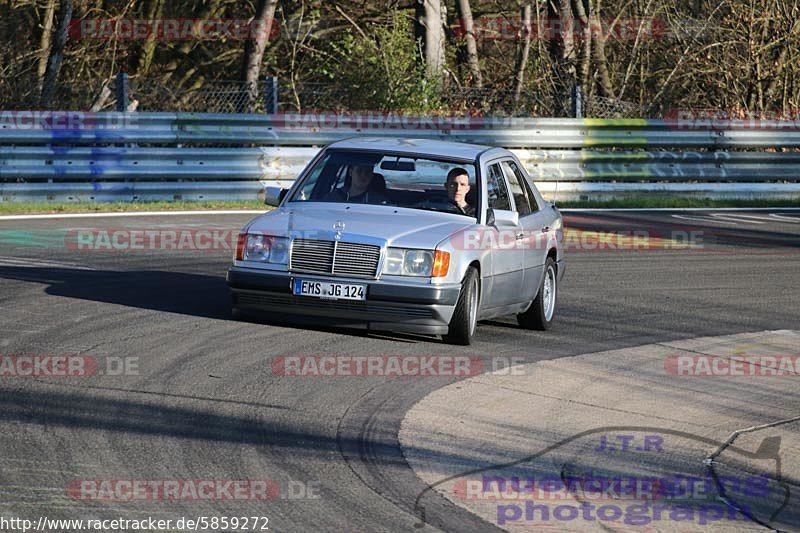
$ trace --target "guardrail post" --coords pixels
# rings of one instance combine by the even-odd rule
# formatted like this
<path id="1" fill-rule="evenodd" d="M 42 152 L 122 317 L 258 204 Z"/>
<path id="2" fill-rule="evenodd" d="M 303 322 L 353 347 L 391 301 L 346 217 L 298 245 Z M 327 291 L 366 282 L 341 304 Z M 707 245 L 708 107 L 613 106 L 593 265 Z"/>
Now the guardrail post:
<path id="1" fill-rule="evenodd" d="M 278 110 L 278 78 L 275 76 L 267 76 L 266 81 L 265 100 L 266 98 L 266 114 L 277 114 Z"/>
<path id="2" fill-rule="evenodd" d="M 573 88 L 573 92 L 572 96 L 573 104 L 574 118 L 583 118 L 583 103 L 582 90 L 581 85 L 576 84 Z"/>
<path id="3" fill-rule="evenodd" d="M 126 112 L 129 104 L 129 81 L 127 73 L 123 72 L 119 72 L 116 76 L 116 110 L 119 112 Z"/>

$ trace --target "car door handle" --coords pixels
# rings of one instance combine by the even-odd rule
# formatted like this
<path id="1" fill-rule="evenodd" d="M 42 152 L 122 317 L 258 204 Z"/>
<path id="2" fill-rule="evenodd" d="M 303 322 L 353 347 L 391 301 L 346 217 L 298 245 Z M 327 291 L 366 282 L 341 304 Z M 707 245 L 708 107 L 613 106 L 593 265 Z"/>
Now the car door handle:
<path id="1" fill-rule="evenodd" d="M 546 227 L 542 227 L 541 231 L 544 233 L 548 232 L 550 228 L 548 227 L 550 226 L 544 226 Z"/>
<path id="2" fill-rule="evenodd" d="M 526 237 L 525 236 L 524 232 L 522 232 L 518 234 L 517 233 L 516 240 L 522 240 Z"/>

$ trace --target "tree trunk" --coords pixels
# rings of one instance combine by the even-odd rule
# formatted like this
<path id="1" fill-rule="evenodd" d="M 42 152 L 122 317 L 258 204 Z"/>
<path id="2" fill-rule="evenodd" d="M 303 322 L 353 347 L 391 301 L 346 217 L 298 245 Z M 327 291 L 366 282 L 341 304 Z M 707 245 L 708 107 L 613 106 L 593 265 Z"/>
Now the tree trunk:
<path id="1" fill-rule="evenodd" d="M 430 79 L 436 82 L 440 82 L 444 68 L 445 61 L 444 46 L 445 41 L 443 12 L 440 0 L 416 0 L 416 5 L 418 32 L 423 38 L 426 72 Z"/>
<path id="2" fill-rule="evenodd" d="M 467 58 L 467 62 L 471 76 L 473 85 L 479 89 L 483 86 L 477 48 L 477 44 L 474 31 L 474 23 L 469 0 L 457 0 L 456 4 L 459 21 L 459 28 L 463 32 L 466 44 Z"/>
<path id="3" fill-rule="evenodd" d="M 519 103 L 524 84 L 524 75 L 527 64 L 530 51 L 531 41 L 532 8 L 530 4 L 526 4 L 521 10 L 522 21 L 523 25 L 523 41 L 518 56 L 516 68 L 516 78 L 514 98 L 515 104 Z"/>
<path id="4" fill-rule="evenodd" d="M 48 0 L 47 6 L 45 12 L 42 27 L 42 33 L 40 41 L 40 48 L 37 75 L 37 92 L 41 94 L 44 78 L 46 72 L 52 39 L 52 34 L 53 20 L 55 12 L 56 0 Z"/>
<path id="5" fill-rule="evenodd" d="M 550 53 L 554 76 L 554 107 L 553 111 L 556 116 L 572 116 L 572 92 L 576 83 L 576 68 L 575 63 L 576 55 L 574 39 L 574 18 L 570 0 L 552 0 L 548 5 L 548 19 L 561 21 L 560 32 L 556 35 L 548 35 L 550 46 Z"/>
<path id="6" fill-rule="evenodd" d="M 278 0 L 259 0 L 255 19 L 261 21 L 260 31 L 256 34 L 256 38 L 247 42 L 243 63 L 243 80 L 245 84 L 240 112 L 253 112 L 258 95 L 258 84 L 264 53 L 273 28 L 273 22 Z"/>
<path id="7" fill-rule="evenodd" d="M 588 89 L 591 68 L 593 31 L 597 29 L 598 23 L 596 20 L 590 21 L 587 15 L 583 4 L 583 0 L 574 0 L 573 5 L 577 18 L 580 20 L 584 30 L 582 38 L 584 38 L 582 56 L 580 60 L 580 67 L 579 78 L 582 86 Z"/>
<path id="8" fill-rule="evenodd" d="M 68 29 L 72 14 L 72 0 L 61 0 L 58 18 L 58 25 L 55 39 L 48 62 L 43 82 L 40 105 L 44 108 L 49 108 L 52 106 L 58 77 L 62 63 L 64 50 L 68 37 Z"/>
<path id="9" fill-rule="evenodd" d="M 142 75 L 146 75 L 150 68 L 156 47 L 157 42 L 155 38 L 148 38 L 143 44 L 138 61 L 136 73 Z M 150 0 L 149 7 L 146 18 L 150 20 L 160 19 L 163 11 L 163 0 Z"/>
<path id="10" fill-rule="evenodd" d="M 592 49 L 597 68 L 599 85 L 604 96 L 610 98 L 615 98 L 613 87 L 611 82 L 607 59 L 605 53 L 605 46 L 606 36 L 600 27 L 594 37 L 596 41 Z M 601 0 L 597 0 L 597 5 L 595 9 L 592 4 L 592 0 L 587 0 L 589 7 L 589 16 L 592 21 L 600 21 L 599 16 L 601 9 Z"/>

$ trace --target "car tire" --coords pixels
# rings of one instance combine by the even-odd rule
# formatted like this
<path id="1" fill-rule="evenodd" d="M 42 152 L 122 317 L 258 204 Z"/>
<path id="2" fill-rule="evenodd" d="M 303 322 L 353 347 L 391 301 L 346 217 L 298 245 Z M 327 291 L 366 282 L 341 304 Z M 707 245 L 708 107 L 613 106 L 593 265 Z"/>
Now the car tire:
<path id="1" fill-rule="evenodd" d="M 449 324 L 448 332 L 442 339 L 449 344 L 462 345 L 470 345 L 472 341 L 476 327 L 480 292 L 478 271 L 473 267 L 469 267 L 462 282 L 462 286 L 453 315 Z"/>
<path id="2" fill-rule="evenodd" d="M 557 290 L 558 283 L 557 268 L 555 261 L 550 257 L 548 257 L 544 269 L 544 274 L 536 297 L 526 312 L 517 315 L 518 324 L 525 329 L 540 330 L 542 331 L 550 329 L 554 319 L 558 291 Z"/>

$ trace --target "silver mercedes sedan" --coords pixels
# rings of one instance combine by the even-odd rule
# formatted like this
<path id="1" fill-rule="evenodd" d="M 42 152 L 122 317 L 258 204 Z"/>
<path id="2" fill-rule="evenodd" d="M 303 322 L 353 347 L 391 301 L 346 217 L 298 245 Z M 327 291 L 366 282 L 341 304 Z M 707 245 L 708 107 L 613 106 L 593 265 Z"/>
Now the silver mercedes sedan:
<path id="1" fill-rule="evenodd" d="M 259 315 L 329 326 L 442 335 L 446 342 L 468 346 L 472 342 L 478 320 L 513 314 L 523 328 L 547 330 L 553 322 L 560 280 L 564 273 L 562 217 L 556 207 L 544 200 L 517 158 L 507 150 L 493 147 L 428 140 L 360 137 L 336 142 L 321 150 L 289 189 L 266 188 L 266 203 L 276 208 L 250 221 L 239 235 L 233 263 L 226 276 L 233 293 L 234 317 Z"/>

